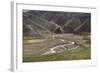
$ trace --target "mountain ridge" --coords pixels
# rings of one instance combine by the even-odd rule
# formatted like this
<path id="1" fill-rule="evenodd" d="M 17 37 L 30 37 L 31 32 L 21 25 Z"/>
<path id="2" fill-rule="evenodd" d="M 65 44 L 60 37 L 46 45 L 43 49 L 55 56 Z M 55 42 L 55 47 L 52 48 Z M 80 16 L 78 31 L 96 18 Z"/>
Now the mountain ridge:
<path id="1" fill-rule="evenodd" d="M 39 35 L 50 34 L 54 34 L 69 33 L 76 33 L 85 32 L 89 32 L 90 34 L 91 30 L 90 28 L 91 26 L 91 14 L 89 13 L 79 13 L 75 12 L 77 13 L 73 12 L 62 12 L 46 11 L 36 11 L 30 10 L 26 12 L 23 11 L 23 30 L 24 34 L 33 35 Z"/>

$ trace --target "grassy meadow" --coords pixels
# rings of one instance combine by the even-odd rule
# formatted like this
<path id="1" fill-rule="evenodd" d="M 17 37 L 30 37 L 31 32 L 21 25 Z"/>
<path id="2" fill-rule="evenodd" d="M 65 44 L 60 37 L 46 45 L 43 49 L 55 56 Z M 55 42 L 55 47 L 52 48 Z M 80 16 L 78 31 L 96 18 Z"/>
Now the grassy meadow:
<path id="1" fill-rule="evenodd" d="M 91 51 L 90 42 L 89 37 L 88 39 L 85 35 L 82 40 L 78 41 L 78 43 L 79 47 L 77 49 L 69 50 L 71 51 L 66 50 L 66 51 L 60 53 L 56 53 L 44 55 L 35 55 L 31 54 L 27 55 L 24 54 L 23 58 L 23 62 L 35 62 L 50 61 L 54 61 L 69 60 L 80 60 L 91 59 Z M 28 44 L 41 42 L 45 40 L 42 39 L 38 39 L 30 37 L 25 38 L 27 37 L 24 37 L 24 44 Z M 28 39 L 29 39 L 28 41 L 27 38 Z M 30 40 L 31 40 L 30 42 L 29 40 Z"/>

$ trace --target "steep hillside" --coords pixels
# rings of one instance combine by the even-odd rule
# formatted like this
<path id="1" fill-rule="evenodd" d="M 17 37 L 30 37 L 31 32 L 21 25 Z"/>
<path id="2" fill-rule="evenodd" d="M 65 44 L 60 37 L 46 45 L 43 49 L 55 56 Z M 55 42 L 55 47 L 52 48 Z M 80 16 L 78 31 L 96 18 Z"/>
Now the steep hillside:
<path id="1" fill-rule="evenodd" d="M 23 27 L 24 35 L 41 35 L 48 34 L 67 33 L 76 33 L 85 32 L 89 32 L 91 31 L 90 26 L 91 28 L 91 22 L 90 24 L 91 20 L 91 14 L 87 13 L 83 13 L 67 12 L 62 12 L 46 11 L 34 11 L 30 10 L 26 12 L 23 11 Z"/>

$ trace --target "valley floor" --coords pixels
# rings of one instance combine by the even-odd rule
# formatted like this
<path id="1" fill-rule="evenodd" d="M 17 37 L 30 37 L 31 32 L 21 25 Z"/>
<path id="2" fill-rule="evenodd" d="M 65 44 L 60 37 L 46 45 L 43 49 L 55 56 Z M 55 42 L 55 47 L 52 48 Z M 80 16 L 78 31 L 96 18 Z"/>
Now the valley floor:
<path id="1" fill-rule="evenodd" d="M 23 42 L 23 62 L 34 62 L 49 61 L 53 61 L 68 60 L 80 60 L 87 59 L 91 59 L 91 52 L 90 41 L 90 37 L 86 36 L 72 35 L 69 37 L 67 35 L 63 34 L 61 34 L 65 36 L 63 36 L 59 37 L 58 35 L 56 36 L 60 38 L 52 38 L 46 39 L 48 38 L 38 39 L 35 38 L 34 40 L 33 38 L 29 39 L 24 39 Z"/>

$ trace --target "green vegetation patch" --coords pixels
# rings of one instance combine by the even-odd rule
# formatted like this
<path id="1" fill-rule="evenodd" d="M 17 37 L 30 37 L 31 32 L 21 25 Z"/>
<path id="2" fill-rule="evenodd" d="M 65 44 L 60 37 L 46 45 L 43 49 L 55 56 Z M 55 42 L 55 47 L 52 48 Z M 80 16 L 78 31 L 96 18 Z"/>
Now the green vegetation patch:
<path id="1" fill-rule="evenodd" d="M 32 55 L 28 55 L 23 57 L 23 62 L 36 62 L 49 61 L 54 61 L 67 60 L 78 60 L 91 59 L 91 49 L 88 47 L 83 47 L 85 48 L 82 47 L 80 47 L 71 51 L 67 51 L 60 53 L 51 54 L 45 55 L 36 56 Z M 80 48 L 84 48 L 82 49 Z"/>

